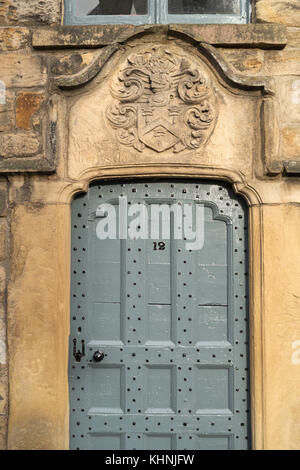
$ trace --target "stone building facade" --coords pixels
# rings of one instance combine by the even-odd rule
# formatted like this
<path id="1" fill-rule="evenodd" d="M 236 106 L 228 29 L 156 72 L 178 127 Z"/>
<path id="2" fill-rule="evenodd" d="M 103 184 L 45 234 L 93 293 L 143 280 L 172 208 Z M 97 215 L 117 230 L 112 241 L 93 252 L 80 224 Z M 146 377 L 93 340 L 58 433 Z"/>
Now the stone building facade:
<path id="1" fill-rule="evenodd" d="M 68 359 L 70 260 L 70 205 L 75 193 L 86 191 L 92 180 L 153 177 L 213 179 L 227 181 L 248 202 L 250 218 L 250 292 L 252 447 L 256 449 L 300 449 L 300 320 L 299 316 L 300 280 L 300 11 L 298 0 L 257 0 L 253 2 L 252 23 L 247 25 L 146 25 L 63 26 L 63 0 L 0 0 L 0 288 L 1 298 L 0 321 L 0 449 L 68 449 Z M 103 110 L 109 108 L 112 98 L 109 87 L 126 65 L 131 54 L 157 53 L 160 57 L 167 52 L 175 57 L 184 57 L 195 67 L 202 67 L 214 90 L 215 121 L 207 132 L 204 144 L 191 143 L 191 135 L 173 151 L 172 136 L 162 150 L 145 139 L 141 144 L 133 129 L 131 135 L 119 134 L 120 120 L 109 119 Z"/>

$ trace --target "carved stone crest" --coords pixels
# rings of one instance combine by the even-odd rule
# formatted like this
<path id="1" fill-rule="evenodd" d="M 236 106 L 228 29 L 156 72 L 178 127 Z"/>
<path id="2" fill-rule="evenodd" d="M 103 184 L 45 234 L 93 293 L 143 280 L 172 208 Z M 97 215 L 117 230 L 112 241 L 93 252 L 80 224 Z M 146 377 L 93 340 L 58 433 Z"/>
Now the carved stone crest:
<path id="1" fill-rule="evenodd" d="M 106 115 L 110 124 L 116 131 L 117 139 L 121 144 L 132 147 L 139 151 L 147 147 L 157 152 L 161 152 L 172 149 L 172 151 L 177 153 L 187 149 L 197 149 L 205 143 L 214 129 L 217 117 L 216 101 L 212 89 L 209 85 L 207 77 L 197 68 L 192 67 L 189 61 L 161 47 L 156 47 L 142 53 L 131 55 L 127 60 L 127 65 L 119 74 L 116 81 L 111 88 L 111 93 L 115 100 L 106 110 Z"/>

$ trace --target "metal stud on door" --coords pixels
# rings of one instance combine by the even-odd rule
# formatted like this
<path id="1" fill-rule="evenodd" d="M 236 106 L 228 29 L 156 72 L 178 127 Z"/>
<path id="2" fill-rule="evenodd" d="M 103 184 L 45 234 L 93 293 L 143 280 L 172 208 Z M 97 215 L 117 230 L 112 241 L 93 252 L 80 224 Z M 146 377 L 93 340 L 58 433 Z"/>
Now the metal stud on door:
<path id="1" fill-rule="evenodd" d="M 247 279 L 247 215 L 244 202 L 234 194 L 229 185 L 207 181 L 179 181 L 167 181 L 93 184 L 86 195 L 79 195 L 72 203 L 72 259 L 70 352 L 69 371 L 70 393 L 70 445 L 72 449 L 148 449 L 152 450 L 189 449 L 245 449 L 249 447 L 249 401 Z M 204 246 L 200 250 L 187 249 L 186 240 L 175 237 L 170 219 L 170 237 L 154 239 L 112 239 L 100 240 L 96 235 L 96 228 L 101 215 L 97 209 L 102 202 L 114 205 L 118 224 L 120 213 L 118 196 L 127 196 L 129 206 L 138 202 L 153 206 L 161 204 L 170 205 L 176 202 L 190 205 L 193 211 L 197 204 L 204 205 Z M 151 226 L 151 210 L 147 225 Z"/>

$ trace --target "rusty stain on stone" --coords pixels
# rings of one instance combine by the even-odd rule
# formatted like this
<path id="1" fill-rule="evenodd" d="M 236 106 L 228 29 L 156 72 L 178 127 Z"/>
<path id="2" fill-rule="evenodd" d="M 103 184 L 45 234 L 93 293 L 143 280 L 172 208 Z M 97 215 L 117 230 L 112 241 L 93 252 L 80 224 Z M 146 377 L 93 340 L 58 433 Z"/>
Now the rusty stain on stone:
<path id="1" fill-rule="evenodd" d="M 41 104 L 43 101 L 43 96 L 39 93 L 25 92 L 21 92 L 18 96 L 16 100 L 16 125 L 19 129 L 30 130 L 32 117 L 39 109 Z"/>

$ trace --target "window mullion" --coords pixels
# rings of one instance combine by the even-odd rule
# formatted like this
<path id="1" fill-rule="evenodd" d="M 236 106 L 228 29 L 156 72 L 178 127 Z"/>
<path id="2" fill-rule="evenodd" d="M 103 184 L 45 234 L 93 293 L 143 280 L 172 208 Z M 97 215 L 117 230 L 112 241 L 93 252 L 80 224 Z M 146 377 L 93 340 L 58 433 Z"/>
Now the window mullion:
<path id="1" fill-rule="evenodd" d="M 155 23 L 161 24 L 165 24 L 169 21 L 167 21 L 168 9 L 168 0 L 155 0 L 156 4 L 155 15 Z"/>

